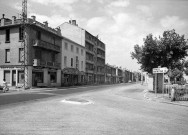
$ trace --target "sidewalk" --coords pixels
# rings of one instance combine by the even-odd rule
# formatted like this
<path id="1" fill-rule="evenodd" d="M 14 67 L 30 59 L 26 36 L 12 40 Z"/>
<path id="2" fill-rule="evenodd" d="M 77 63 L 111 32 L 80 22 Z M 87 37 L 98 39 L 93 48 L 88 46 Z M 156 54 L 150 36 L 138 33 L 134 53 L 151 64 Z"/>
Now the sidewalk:
<path id="1" fill-rule="evenodd" d="M 154 101 L 162 103 L 172 104 L 181 106 L 185 106 L 188 107 L 188 101 L 173 101 L 172 103 L 171 99 L 168 94 L 163 94 L 157 93 L 156 95 L 154 91 L 144 90 L 144 97 L 148 100 Z"/>

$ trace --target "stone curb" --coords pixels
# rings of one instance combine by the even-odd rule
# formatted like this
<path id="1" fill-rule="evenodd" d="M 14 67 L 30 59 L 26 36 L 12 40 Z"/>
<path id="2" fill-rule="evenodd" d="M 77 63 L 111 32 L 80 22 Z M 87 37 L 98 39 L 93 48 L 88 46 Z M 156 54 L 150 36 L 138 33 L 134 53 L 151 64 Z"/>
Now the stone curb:
<path id="1" fill-rule="evenodd" d="M 188 104 L 178 103 L 175 101 L 174 102 L 168 101 L 163 101 L 157 100 L 148 96 L 148 90 L 144 90 L 143 93 L 144 91 L 144 98 L 148 99 L 146 100 L 155 101 L 156 102 L 169 104 L 181 106 L 188 107 Z M 164 98 L 163 97 L 163 99 L 164 99 Z"/>

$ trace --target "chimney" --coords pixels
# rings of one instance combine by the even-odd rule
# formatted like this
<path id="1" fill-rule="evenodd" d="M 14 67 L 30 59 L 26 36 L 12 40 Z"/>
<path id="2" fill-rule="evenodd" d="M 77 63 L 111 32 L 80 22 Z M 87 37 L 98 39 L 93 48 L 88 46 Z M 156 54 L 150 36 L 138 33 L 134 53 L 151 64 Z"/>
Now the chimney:
<path id="1" fill-rule="evenodd" d="M 55 29 L 59 35 L 61 35 L 61 31 L 60 27 L 59 27 L 55 28 Z"/>
<path id="2" fill-rule="evenodd" d="M 16 19 L 16 16 L 12 16 L 12 24 L 14 24 Z"/>
<path id="3" fill-rule="evenodd" d="M 32 16 L 30 17 L 34 20 L 32 21 L 36 21 L 36 16 L 32 15 L 34 16 Z"/>
<path id="4" fill-rule="evenodd" d="M 1 25 L 2 26 L 4 26 L 5 18 L 4 19 L 5 15 L 6 14 L 2 14 Z"/>
<path id="5" fill-rule="evenodd" d="M 47 26 L 48 28 L 48 22 L 46 21 L 44 22 L 43 22 L 46 28 Z"/>
<path id="6" fill-rule="evenodd" d="M 72 25 L 73 25 L 77 26 L 76 21 L 77 20 L 72 20 Z"/>

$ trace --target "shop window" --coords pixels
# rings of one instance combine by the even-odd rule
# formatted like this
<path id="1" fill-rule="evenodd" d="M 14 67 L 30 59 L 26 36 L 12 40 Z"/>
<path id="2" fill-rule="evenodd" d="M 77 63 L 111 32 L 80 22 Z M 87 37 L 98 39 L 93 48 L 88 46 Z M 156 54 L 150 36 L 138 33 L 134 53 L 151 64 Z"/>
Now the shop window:
<path id="1" fill-rule="evenodd" d="M 10 63 L 10 49 L 5 49 L 5 63 Z"/>
<path id="2" fill-rule="evenodd" d="M 51 83 L 56 83 L 57 79 L 56 75 L 57 77 L 56 72 L 51 72 L 50 75 L 50 79 Z"/>
<path id="3" fill-rule="evenodd" d="M 18 71 L 18 83 L 24 83 L 24 71 Z"/>
<path id="4" fill-rule="evenodd" d="M 43 83 L 43 72 L 36 72 L 35 75 L 35 81 L 38 83 Z"/>
<path id="5" fill-rule="evenodd" d="M 4 73 L 4 78 L 7 83 L 10 83 L 10 71 L 9 70 L 5 70 Z"/>
<path id="6" fill-rule="evenodd" d="M 6 29 L 5 42 L 8 43 L 10 42 L 10 29 Z"/>

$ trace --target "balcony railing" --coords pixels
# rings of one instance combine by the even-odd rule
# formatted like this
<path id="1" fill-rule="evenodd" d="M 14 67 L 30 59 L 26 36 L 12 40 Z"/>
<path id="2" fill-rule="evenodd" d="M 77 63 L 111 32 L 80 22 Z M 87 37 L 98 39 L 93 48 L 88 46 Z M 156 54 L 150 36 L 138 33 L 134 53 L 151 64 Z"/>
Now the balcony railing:
<path id="1" fill-rule="evenodd" d="M 40 40 L 33 40 L 33 46 L 35 46 L 40 47 L 45 49 L 54 51 L 58 52 L 62 51 L 60 49 L 60 46 L 55 45 L 48 42 L 47 42 Z"/>
<path id="2" fill-rule="evenodd" d="M 57 69 L 61 68 L 61 64 L 60 63 L 45 61 L 43 61 L 39 59 L 33 59 L 33 66 L 45 67 L 50 68 L 59 68 Z"/>

